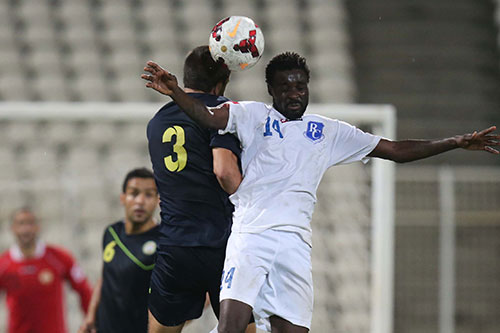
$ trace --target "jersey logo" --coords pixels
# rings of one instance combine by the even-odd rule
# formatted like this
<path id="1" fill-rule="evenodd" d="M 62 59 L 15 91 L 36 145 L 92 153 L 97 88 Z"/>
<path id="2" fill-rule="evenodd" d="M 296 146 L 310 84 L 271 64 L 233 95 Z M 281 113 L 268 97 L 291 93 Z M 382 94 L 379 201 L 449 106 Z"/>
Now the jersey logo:
<path id="1" fill-rule="evenodd" d="M 155 253 L 156 251 L 157 245 L 154 241 L 150 240 L 150 241 L 145 242 L 142 247 L 142 252 L 146 255 L 151 255 Z"/>
<path id="2" fill-rule="evenodd" d="M 51 283 L 54 279 L 54 274 L 48 269 L 44 269 L 39 273 L 38 277 L 39 281 L 42 285 L 47 285 Z"/>
<path id="3" fill-rule="evenodd" d="M 238 29 L 239 26 L 241 22 L 241 18 L 237 23 L 235 27 L 232 32 L 228 32 L 228 35 L 232 38 L 234 38 Z"/>
<path id="4" fill-rule="evenodd" d="M 110 226 L 109 225 L 108 230 L 113 238 L 115 243 L 130 260 L 142 269 L 146 271 L 150 271 L 154 268 L 155 264 L 147 265 L 143 263 L 125 246 L 116 233 L 114 229 Z M 114 251 L 113 254 L 114 256 Z"/>
<path id="5" fill-rule="evenodd" d="M 324 138 L 323 132 L 324 124 L 320 122 L 310 121 L 307 125 L 307 130 L 304 132 L 304 136 L 309 139 L 314 143 L 318 143 L 322 141 Z"/>

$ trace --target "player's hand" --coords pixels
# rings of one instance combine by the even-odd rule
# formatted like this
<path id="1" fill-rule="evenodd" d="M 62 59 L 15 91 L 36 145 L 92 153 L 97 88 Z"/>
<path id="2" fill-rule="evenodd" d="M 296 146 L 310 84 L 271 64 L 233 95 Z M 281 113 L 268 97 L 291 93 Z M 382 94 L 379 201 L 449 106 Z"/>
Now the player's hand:
<path id="1" fill-rule="evenodd" d="M 161 67 L 161 66 L 156 63 L 152 61 L 148 61 L 146 67 L 144 67 L 144 71 L 151 74 L 142 74 L 141 78 L 147 81 L 146 87 L 151 88 L 163 94 L 171 96 L 176 91 L 174 90 L 179 89 L 177 80 L 175 76 Z"/>
<path id="2" fill-rule="evenodd" d="M 84 322 L 80 327 L 78 331 L 78 333 L 97 333 L 97 330 L 95 325 L 95 321 L 87 318 L 84 321 Z"/>
<path id="3" fill-rule="evenodd" d="M 500 135 L 496 134 L 489 134 L 496 130 L 496 126 L 493 126 L 479 132 L 475 131 L 474 133 L 462 135 L 457 137 L 457 143 L 459 147 L 464 149 L 471 150 L 483 150 L 495 154 L 500 154 L 498 150 L 493 148 L 493 146 L 500 146 Z"/>

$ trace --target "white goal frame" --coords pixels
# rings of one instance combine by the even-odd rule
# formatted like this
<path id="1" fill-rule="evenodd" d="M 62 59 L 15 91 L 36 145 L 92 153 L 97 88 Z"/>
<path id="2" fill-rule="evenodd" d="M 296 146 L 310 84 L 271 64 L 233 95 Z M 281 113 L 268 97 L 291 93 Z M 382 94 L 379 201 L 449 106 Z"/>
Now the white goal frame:
<path id="1" fill-rule="evenodd" d="M 371 172 L 372 182 L 371 205 L 372 226 L 371 261 L 372 266 L 371 271 L 372 276 L 371 285 L 371 323 L 370 333 L 392 333 L 393 329 L 394 269 L 395 190 L 395 167 L 393 162 L 380 159 L 372 159 L 373 166 Z M 317 104 L 308 106 L 308 113 L 313 113 L 355 124 L 363 123 L 371 126 L 371 133 L 390 139 L 395 139 L 396 133 L 396 110 L 392 105 L 327 104 L 321 105 Z"/>
<path id="2" fill-rule="evenodd" d="M 393 333 L 394 251 L 395 185 L 394 174 L 395 170 L 394 163 L 374 158 L 372 172 L 371 214 L 372 218 L 371 266 L 371 326 L 370 333 Z M 85 119 L 148 121 L 161 105 L 157 103 L 122 103 L 78 102 L 74 103 L 60 102 L 1 102 L 0 107 L 0 120 L 27 120 L 40 119 L 44 120 Z M 313 104 L 308 107 L 308 113 L 314 113 L 356 124 L 360 123 L 370 125 L 372 133 L 395 140 L 396 120 L 396 113 L 394 107 L 387 105 L 363 105 Z"/>

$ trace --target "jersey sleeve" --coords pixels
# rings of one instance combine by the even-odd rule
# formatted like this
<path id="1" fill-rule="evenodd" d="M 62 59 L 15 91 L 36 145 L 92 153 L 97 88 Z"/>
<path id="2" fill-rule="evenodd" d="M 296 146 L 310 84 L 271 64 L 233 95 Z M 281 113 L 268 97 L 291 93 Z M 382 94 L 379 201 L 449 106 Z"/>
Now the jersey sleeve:
<path id="1" fill-rule="evenodd" d="M 264 116 L 268 111 L 263 103 L 251 102 L 228 102 L 225 104 L 229 105 L 229 115 L 227 124 L 225 129 L 220 130 L 218 134 L 234 133 L 241 143 L 242 147 L 247 147 L 253 140 L 256 132 L 255 129 L 263 122 Z"/>
<path id="2" fill-rule="evenodd" d="M 381 137 L 363 131 L 347 123 L 340 121 L 332 121 L 332 125 L 334 129 L 335 134 L 330 144 L 329 166 L 343 164 L 347 164 L 359 161 L 367 163 L 369 159 L 367 156 L 377 145 L 381 138 Z"/>
<path id="3" fill-rule="evenodd" d="M 65 251 L 60 250 L 58 253 L 61 259 L 64 264 L 66 270 L 65 275 L 66 279 L 70 282 L 71 287 L 78 293 L 80 300 L 80 305 L 83 312 L 86 313 L 90 302 L 92 291 L 86 276 L 83 271 L 81 267 L 72 256 L 72 255 Z"/>
<path id="4" fill-rule="evenodd" d="M 0 256 L 0 292 L 2 292 L 2 290 L 6 288 L 6 280 L 5 282 L 7 268 L 9 264 L 6 254 Z"/>
<path id="5" fill-rule="evenodd" d="M 241 155 L 241 146 L 239 141 L 234 135 L 229 133 L 222 135 L 218 134 L 217 131 L 211 131 L 210 146 L 212 148 L 224 148 L 230 150 L 239 159 Z"/>

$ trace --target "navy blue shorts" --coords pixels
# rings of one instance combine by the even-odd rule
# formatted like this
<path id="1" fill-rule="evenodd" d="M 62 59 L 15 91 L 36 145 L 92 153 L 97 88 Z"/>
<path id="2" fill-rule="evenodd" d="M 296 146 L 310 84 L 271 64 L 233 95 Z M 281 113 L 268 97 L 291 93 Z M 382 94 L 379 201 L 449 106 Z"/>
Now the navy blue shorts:
<path id="1" fill-rule="evenodd" d="M 151 289 L 148 302 L 149 309 L 159 323 L 165 326 L 177 326 L 188 320 L 199 318 L 203 310 L 206 298 L 206 293 L 208 292 L 213 310 L 218 319 L 219 311 L 219 301 L 220 283 L 225 257 L 225 247 L 221 248 L 195 247 L 161 246 L 158 252 L 155 266 L 152 272 L 150 285 Z"/>

